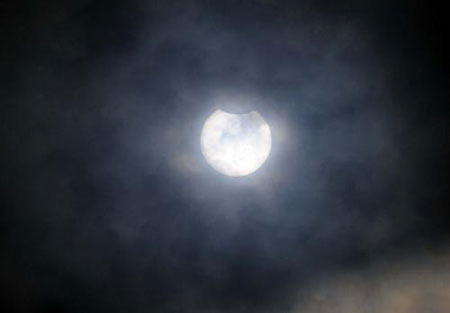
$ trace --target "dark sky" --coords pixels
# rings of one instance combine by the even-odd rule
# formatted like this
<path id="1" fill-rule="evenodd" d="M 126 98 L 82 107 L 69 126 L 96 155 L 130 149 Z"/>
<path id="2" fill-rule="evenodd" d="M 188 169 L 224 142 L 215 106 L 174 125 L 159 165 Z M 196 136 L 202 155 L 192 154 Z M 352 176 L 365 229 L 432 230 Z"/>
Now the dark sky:
<path id="1" fill-rule="evenodd" d="M 0 275 L 4 312 L 66 312 L 327 313 L 450 312 L 450 239 L 449 164 L 450 156 L 449 91 L 448 10 L 424 1 L 142 1 L 51 1 L 14 1 L 0 3 L 1 187 Z M 273 150 L 267 162 L 254 174 L 240 178 L 225 177 L 211 169 L 201 155 L 199 137 L 203 121 L 218 108 L 228 111 L 256 109 L 267 120 L 273 131 Z"/>

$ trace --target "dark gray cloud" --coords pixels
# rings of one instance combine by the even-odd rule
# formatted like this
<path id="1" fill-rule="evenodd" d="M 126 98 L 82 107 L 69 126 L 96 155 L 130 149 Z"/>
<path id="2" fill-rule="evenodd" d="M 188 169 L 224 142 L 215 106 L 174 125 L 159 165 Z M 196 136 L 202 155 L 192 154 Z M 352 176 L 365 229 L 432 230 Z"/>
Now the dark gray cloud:
<path id="1" fill-rule="evenodd" d="M 271 1 L 221 2 L 133 1 L 125 2 L 70 2 L 30 3 L 7 6 L 8 18 L 2 19 L 10 31 L 4 40 L 1 65 L 6 75 L 2 87 L 2 202 L 2 281 L 8 288 L 8 311 L 67 312 L 267 312 L 326 311 L 333 307 L 350 312 L 389 312 L 393 306 L 378 306 L 377 300 L 392 302 L 390 286 L 371 289 L 372 284 L 393 281 L 392 297 L 406 297 L 413 307 L 424 287 L 439 295 L 448 291 L 432 281 L 441 271 L 430 269 L 426 281 L 413 280 L 408 288 L 403 281 L 435 263 L 426 248 L 445 243 L 448 236 L 448 116 L 446 87 L 447 69 L 439 42 L 443 31 L 432 36 L 423 19 L 431 19 L 431 13 L 418 5 L 382 2 L 372 5 L 345 1 L 341 4 L 285 3 Z M 255 174 L 238 179 L 222 176 L 211 169 L 201 155 L 199 138 L 203 121 L 218 108 L 228 111 L 258 110 L 270 124 L 273 134 L 273 149 L 269 159 Z M 398 278 L 390 267 L 407 262 L 397 252 L 397 248 L 416 259 Z M 359 306 L 373 290 L 374 296 L 367 311 Z M 327 295 L 319 305 L 314 298 L 324 290 Z M 446 284 L 447 269 L 442 269 L 442 284 Z"/>

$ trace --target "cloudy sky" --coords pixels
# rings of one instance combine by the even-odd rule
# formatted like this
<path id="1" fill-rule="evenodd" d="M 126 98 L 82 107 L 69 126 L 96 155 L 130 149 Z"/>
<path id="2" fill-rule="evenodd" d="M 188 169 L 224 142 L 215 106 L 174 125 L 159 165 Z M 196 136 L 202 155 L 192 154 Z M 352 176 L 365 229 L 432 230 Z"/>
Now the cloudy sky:
<path id="1" fill-rule="evenodd" d="M 1 50 L 0 55 L 1 198 L 0 275 L 6 312 L 64 312 L 329 313 L 413 313 L 450 311 L 450 239 L 449 164 L 450 160 L 448 35 L 444 8 L 416 1 L 296 1 L 249 0 L 245 1 L 25 1 L 0 5 Z M 257 110 L 272 128 L 272 151 L 266 163 L 256 173 L 240 178 L 225 177 L 208 166 L 199 149 L 202 123 L 217 109 L 229 112 Z"/>

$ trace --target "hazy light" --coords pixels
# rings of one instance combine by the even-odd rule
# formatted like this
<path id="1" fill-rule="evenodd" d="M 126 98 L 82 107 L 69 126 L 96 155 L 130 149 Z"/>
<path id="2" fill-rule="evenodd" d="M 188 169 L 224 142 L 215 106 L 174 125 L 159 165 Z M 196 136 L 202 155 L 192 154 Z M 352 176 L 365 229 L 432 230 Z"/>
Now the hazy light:
<path id="1" fill-rule="evenodd" d="M 260 114 L 255 111 L 243 114 L 231 114 L 218 109 L 208 118 L 203 127 L 201 137 L 201 150 L 206 160 L 214 169 L 223 174 L 230 176 L 245 176 L 255 171 L 266 161 L 271 149 L 271 132 L 269 126 Z"/>

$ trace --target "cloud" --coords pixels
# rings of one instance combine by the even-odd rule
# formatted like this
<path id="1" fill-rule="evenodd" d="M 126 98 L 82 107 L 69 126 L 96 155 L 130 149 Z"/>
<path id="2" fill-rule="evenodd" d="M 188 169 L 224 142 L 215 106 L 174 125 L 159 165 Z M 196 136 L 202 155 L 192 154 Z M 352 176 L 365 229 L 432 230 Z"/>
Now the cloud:
<path id="1" fill-rule="evenodd" d="M 393 260 L 385 261 L 361 270 L 352 270 L 345 274 L 333 275 L 326 275 L 304 291 L 303 291 L 292 313 L 405 313 L 434 313 L 450 312 L 450 252 L 440 253 L 410 254 L 404 259 L 395 261 Z"/>

